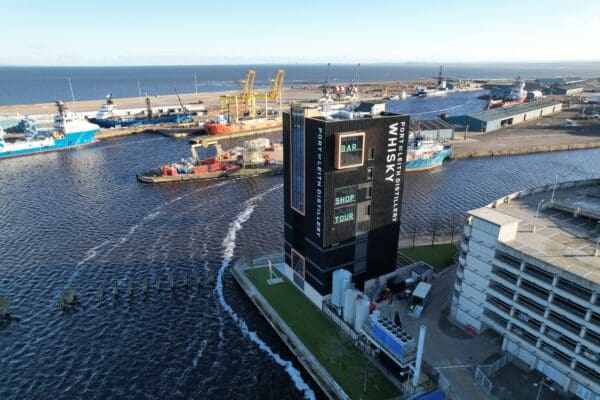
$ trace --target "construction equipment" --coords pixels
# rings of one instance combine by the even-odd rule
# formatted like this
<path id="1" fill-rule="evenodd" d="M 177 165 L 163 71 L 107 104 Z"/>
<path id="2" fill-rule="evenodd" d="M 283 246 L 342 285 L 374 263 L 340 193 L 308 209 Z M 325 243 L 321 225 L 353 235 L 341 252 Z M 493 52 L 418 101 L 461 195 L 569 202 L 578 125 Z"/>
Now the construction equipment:
<path id="1" fill-rule="evenodd" d="M 277 101 L 281 109 L 281 96 L 285 71 L 282 69 L 278 69 L 274 80 L 269 80 L 269 86 L 266 93 L 254 93 L 254 87 L 256 72 L 253 70 L 247 70 L 246 78 L 240 81 L 241 87 L 240 93 L 236 95 L 224 95 L 220 97 L 220 113 L 228 115 L 230 121 L 233 115 L 235 121 L 240 120 L 240 111 L 243 111 L 244 115 L 250 118 L 256 118 L 256 103 L 257 99 L 265 102 L 265 115 L 268 114 L 268 101 Z"/>
<path id="2" fill-rule="evenodd" d="M 246 78 L 240 81 L 241 87 L 241 92 L 237 95 L 224 95 L 220 97 L 220 112 L 223 114 L 227 114 L 230 118 L 233 113 L 235 116 L 235 120 L 239 120 L 240 106 L 242 103 L 244 106 L 244 113 L 248 115 L 249 117 L 254 118 L 256 114 L 256 110 L 254 92 L 254 85 L 256 72 L 253 70 L 248 70 L 246 74 Z M 231 107 L 235 107 L 233 111 Z"/>
<path id="3" fill-rule="evenodd" d="M 269 79 L 269 84 L 268 89 L 266 93 L 256 93 L 254 96 L 256 100 L 264 101 L 265 105 L 265 115 L 268 116 L 268 101 L 272 100 L 278 104 L 279 108 L 279 116 L 282 112 L 282 106 L 281 102 L 282 98 L 282 90 L 285 72 L 286 71 L 282 69 L 278 69 L 276 75 L 275 79 Z"/>

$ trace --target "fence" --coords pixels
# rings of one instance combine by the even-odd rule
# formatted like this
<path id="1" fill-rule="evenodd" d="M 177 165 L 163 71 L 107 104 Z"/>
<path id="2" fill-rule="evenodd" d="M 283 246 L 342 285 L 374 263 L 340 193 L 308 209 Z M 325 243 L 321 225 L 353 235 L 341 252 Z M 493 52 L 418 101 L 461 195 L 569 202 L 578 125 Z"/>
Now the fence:
<path id="1" fill-rule="evenodd" d="M 478 366 L 475 372 L 475 380 L 478 385 L 482 388 L 487 395 L 490 395 L 492 390 L 493 384 L 490 378 L 497 372 L 512 361 L 513 357 L 512 353 L 506 352 L 501 358 L 490 364 Z"/>
<path id="2" fill-rule="evenodd" d="M 445 243 L 449 243 L 454 244 L 462 238 L 462 232 L 464 224 L 464 215 L 453 213 L 442 217 L 436 217 L 430 222 L 416 220 L 401 222 L 400 227 L 400 247 L 412 247 L 424 245 L 429 245 Z"/>

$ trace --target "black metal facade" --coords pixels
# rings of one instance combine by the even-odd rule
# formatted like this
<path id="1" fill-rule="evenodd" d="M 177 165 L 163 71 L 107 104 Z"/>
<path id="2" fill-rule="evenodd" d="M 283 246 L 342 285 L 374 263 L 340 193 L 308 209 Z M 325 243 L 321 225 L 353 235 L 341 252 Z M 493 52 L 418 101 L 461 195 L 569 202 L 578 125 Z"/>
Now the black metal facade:
<path id="1" fill-rule="evenodd" d="M 292 249 L 304 258 L 305 263 L 295 262 L 299 267 L 294 281 L 301 286 L 305 280 L 322 295 L 331 293 L 331 276 L 334 269 L 345 268 L 353 273 L 353 280 L 361 288 L 364 281 L 391 271 L 395 268 L 398 240 L 409 122 L 409 116 L 386 113 L 371 117 L 327 120 L 319 116 L 297 118 L 306 111 L 298 106 L 283 115 L 284 161 L 286 171 L 284 177 L 285 261 L 291 266 Z M 354 166 L 360 155 L 357 149 L 362 147 L 364 165 L 341 169 L 336 168 L 338 159 Z M 297 167 L 302 155 L 304 168 Z M 298 182 L 301 171 L 304 175 L 304 182 Z M 292 204 L 303 205 L 303 209 L 299 209 Z"/>

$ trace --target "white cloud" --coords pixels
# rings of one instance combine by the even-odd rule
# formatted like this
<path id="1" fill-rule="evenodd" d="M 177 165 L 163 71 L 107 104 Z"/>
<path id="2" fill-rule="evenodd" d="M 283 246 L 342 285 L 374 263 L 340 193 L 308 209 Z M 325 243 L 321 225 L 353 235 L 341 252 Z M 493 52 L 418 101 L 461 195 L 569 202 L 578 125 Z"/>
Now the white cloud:
<path id="1" fill-rule="evenodd" d="M 592 26 L 596 27 L 600 27 L 600 17 L 595 17 L 597 18 L 592 19 L 591 24 Z"/>

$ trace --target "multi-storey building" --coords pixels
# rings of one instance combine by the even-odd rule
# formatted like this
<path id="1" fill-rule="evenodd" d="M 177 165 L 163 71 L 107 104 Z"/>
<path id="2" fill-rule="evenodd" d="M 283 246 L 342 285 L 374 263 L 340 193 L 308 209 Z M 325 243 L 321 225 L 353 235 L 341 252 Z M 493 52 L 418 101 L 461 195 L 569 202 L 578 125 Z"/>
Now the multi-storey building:
<path id="1" fill-rule="evenodd" d="M 503 349 L 512 353 L 531 367 L 540 371 L 567 391 L 587 400 L 600 398 L 600 256 L 600 179 L 552 185 L 511 194 L 484 207 L 468 212 L 468 221 L 465 225 L 451 307 L 451 315 L 470 330 L 478 333 L 491 328 L 503 336 Z"/>
<path id="2" fill-rule="evenodd" d="M 369 112 L 335 110 L 325 113 L 318 110 L 294 106 L 283 115 L 284 159 L 285 168 L 284 183 L 285 255 L 289 277 L 317 304 L 321 304 L 322 298 L 331 292 L 331 276 L 334 270 L 343 268 L 351 272 L 355 283 L 360 289 L 365 280 L 394 270 L 397 253 L 409 117 L 384 112 L 381 105 L 373 104 Z"/>

